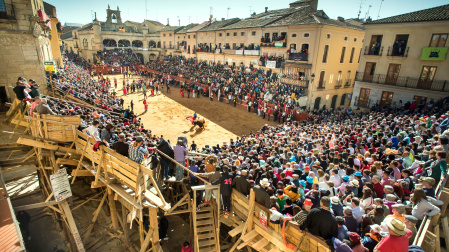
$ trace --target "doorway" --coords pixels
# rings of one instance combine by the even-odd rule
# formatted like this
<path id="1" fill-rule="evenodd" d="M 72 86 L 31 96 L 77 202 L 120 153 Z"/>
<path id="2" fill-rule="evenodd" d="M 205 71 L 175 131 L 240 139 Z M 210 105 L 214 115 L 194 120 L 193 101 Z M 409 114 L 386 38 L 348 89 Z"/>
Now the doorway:
<path id="1" fill-rule="evenodd" d="M 380 104 L 380 108 L 384 108 L 386 105 L 386 107 L 390 107 L 390 105 L 391 105 L 394 93 L 393 92 L 383 91 L 382 94 Z"/>
<path id="2" fill-rule="evenodd" d="M 365 88 L 361 88 L 360 91 L 358 102 L 358 106 L 365 107 L 369 106 L 368 105 L 370 92 L 370 89 Z"/>
<path id="3" fill-rule="evenodd" d="M 331 109 L 335 109 L 338 95 L 334 95 L 332 98 L 331 107 Z"/>
<path id="4" fill-rule="evenodd" d="M 374 74 L 376 66 L 376 63 L 374 62 L 366 62 L 365 70 L 364 73 L 363 77 L 363 81 L 371 82 L 373 79 Z"/>
<path id="5" fill-rule="evenodd" d="M 432 66 L 423 66 L 421 73 L 420 78 L 417 85 L 417 88 L 424 89 L 431 89 L 431 87 L 437 68 L 438 67 Z"/>
<path id="6" fill-rule="evenodd" d="M 315 100 L 314 108 L 315 110 L 319 110 L 320 109 L 320 105 L 321 97 L 317 97 Z"/>
<path id="7" fill-rule="evenodd" d="M 390 64 L 388 70 L 385 82 L 388 84 L 390 84 L 395 85 L 397 81 L 398 76 L 400 71 L 401 65 L 399 64 Z"/>

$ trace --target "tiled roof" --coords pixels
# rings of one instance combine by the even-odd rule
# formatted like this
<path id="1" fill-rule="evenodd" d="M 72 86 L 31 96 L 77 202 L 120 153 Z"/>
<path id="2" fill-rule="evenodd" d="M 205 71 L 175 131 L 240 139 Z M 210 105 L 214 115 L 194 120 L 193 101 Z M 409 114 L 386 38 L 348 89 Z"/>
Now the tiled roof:
<path id="1" fill-rule="evenodd" d="M 171 31 L 175 31 L 176 32 L 183 28 L 185 26 L 166 26 L 162 28 L 161 32 Z"/>
<path id="2" fill-rule="evenodd" d="M 203 32 L 201 31 L 212 31 L 217 30 L 220 28 L 228 26 L 237 22 L 241 20 L 238 18 L 233 18 L 231 19 L 223 20 L 219 21 L 215 21 L 203 28 L 197 31 Z"/>
<path id="3" fill-rule="evenodd" d="M 363 24 L 377 24 L 396 23 L 417 22 L 432 21 L 436 21 L 449 20 L 449 5 L 445 5 L 441 6 L 418 11 L 404 14 L 390 17 L 372 21 L 368 21 Z"/>
<path id="4" fill-rule="evenodd" d="M 190 24 L 186 26 L 185 26 L 180 30 L 175 33 L 177 34 L 185 34 L 188 30 L 197 26 L 199 25 L 197 24 Z"/>
<path id="5" fill-rule="evenodd" d="M 195 32 L 207 26 L 209 23 L 210 22 L 206 21 L 202 23 L 192 28 L 191 28 L 187 31 L 188 33 L 191 32 Z"/>
<path id="6" fill-rule="evenodd" d="M 328 25 L 342 27 L 352 29 L 361 30 L 365 29 L 363 27 L 350 24 L 346 22 L 337 20 L 331 19 L 322 11 L 312 11 L 308 8 L 307 10 L 299 11 L 290 15 L 271 24 L 267 25 L 267 27 L 274 27 L 290 25 L 306 25 L 315 24 Z"/>
<path id="7" fill-rule="evenodd" d="M 163 24 L 157 21 L 151 20 L 146 20 L 143 22 L 148 22 L 158 26 L 165 26 Z"/>
<path id="8" fill-rule="evenodd" d="M 91 23 L 88 24 L 80 28 L 79 29 L 78 27 L 79 31 L 90 30 L 92 29 L 93 24 Z"/>
<path id="9" fill-rule="evenodd" d="M 72 38 L 72 32 L 65 32 L 67 33 L 63 33 L 60 37 L 60 39 L 65 40 L 69 38 Z"/>

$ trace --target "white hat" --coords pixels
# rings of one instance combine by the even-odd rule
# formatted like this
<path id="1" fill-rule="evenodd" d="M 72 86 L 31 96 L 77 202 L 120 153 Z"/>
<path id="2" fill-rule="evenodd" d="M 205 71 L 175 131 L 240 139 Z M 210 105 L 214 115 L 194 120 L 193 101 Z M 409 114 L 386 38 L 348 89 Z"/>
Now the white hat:
<path id="1" fill-rule="evenodd" d="M 352 186 L 357 187 L 359 187 L 359 182 L 357 180 L 353 180 L 350 182 Z"/>
<path id="2" fill-rule="evenodd" d="M 331 204 L 337 205 L 339 202 L 339 197 L 338 196 L 334 196 L 330 198 L 331 202 Z"/>
<path id="3" fill-rule="evenodd" d="M 268 179 L 267 178 L 263 178 L 260 182 L 261 187 L 262 186 L 266 186 L 265 187 L 270 185 L 270 183 Z"/>

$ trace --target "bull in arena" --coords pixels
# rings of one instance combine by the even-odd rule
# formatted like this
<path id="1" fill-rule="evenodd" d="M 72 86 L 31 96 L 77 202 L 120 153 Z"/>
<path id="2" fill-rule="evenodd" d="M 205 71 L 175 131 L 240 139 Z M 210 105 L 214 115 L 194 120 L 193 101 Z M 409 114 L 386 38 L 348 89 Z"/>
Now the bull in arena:
<path id="1" fill-rule="evenodd" d="M 203 118 L 199 118 L 199 116 L 196 120 L 193 116 L 190 116 L 185 119 L 190 120 L 193 125 L 193 127 L 197 126 L 202 129 L 205 129 L 205 119 Z"/>

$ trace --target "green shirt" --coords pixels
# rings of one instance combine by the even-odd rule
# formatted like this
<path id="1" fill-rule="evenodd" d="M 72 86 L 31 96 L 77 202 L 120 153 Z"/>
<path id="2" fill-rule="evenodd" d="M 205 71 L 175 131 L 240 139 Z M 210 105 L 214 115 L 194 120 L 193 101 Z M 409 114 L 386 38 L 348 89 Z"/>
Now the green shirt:
<path id="1" fill-rule="evenodd" d="M 280 197 L 284 199 L 279 199 L 281 198 L 277 197 L 277 201 L 276 201 L 280 208 L 280 212 L 281 211 L 283 210 L 285 205 L 285 200 L 289 197 L 285 195 L 282 195 L 284 196 Z"/>

